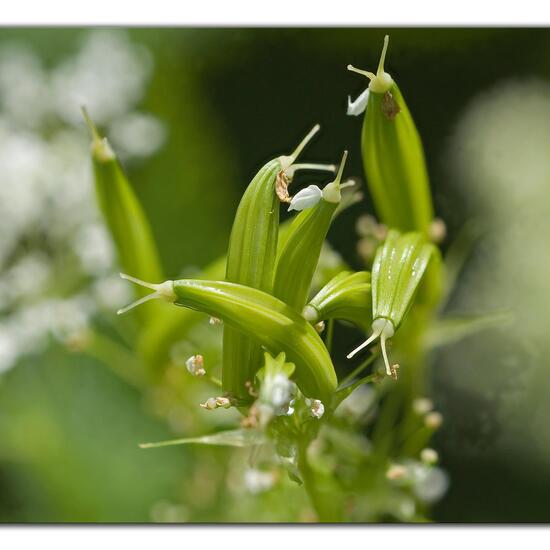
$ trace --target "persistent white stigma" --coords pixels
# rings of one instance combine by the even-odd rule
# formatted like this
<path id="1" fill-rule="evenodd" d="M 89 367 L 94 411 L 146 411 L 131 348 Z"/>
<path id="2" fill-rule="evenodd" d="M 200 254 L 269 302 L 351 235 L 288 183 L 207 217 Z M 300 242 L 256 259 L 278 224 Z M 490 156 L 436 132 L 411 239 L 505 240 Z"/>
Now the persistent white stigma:
<path id="1" fill-rule="evenodd" d="M 116 314 L 120 315 L 140 305 L 153 299 L 161 299 L 170 302 L 174 302 L 177 297 L 173 288 L 173 281 L 169 280 L 163 282 L 159 284 L 148 283 L 126 274 L 120 273 L 120 277 L 124 279 L 132 282 L 140 286 L 153 290 L 154 292 L 137 300 L 125 307 L 118 310 Z"/>
<path id="2" fill-rule="evenodd" d="M 386 374 L 395 378 L 398 365 L 390 366 L 386 348 L 386 341 L 394 335 L 395 329 L 392 322 L 388 319 L 382 318 L 378 318 L 373 321 L 372 326 L 373 331 L 370 337 L 347 355 L 348 360 L 354 356 L 360 351 L 379 338 L 381 346 L 383 358 L 386 369 Z"/>

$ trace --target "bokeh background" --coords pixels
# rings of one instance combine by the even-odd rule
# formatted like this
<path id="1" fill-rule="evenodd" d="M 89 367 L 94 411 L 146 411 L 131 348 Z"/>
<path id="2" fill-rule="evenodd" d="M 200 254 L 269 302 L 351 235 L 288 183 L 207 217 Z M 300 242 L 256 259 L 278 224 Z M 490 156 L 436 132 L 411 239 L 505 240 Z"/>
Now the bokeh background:
<path id="1" fill-rule="evenodd" d="M 238 199 L 252 175 L 269 158 L 290 151 L 307 128 L 319 121 L 323 130 L 308 152 L 308 159 L 336 162 L 344 148 L 350 149 L 349 174 L 362 175 L 359 146 L 361 119 L 345 115 L 347 96 L 360 94 L 366 83 L 345 70 L 346 64 L 374 68 L 385 32 L 391 35 L 387 69 L 400 84 L 424 141 L 437 212 L 448 224 L 447 249 L 466 232 L 476 237 L 448 307 L 449 313 L 511 310 L 514 327 L 482 331 L 436 353 L 429 386 L 445 422 L 434 443 L 449 481 L 448 489 L 432 510 L 432 518 L 444 522 L 517 522 L 550 520 L 550 339 L 550 258 L 546 241 L 550 226 L 550 32 L 544 29 L 105 29 L 7 28 L 0 31 L 0 522 L 304 521 L 305 496 L 290 483 L 242 470 L 246 455 L 224 449 L 173 448 L 143 451 L 137 443 L 205 432 L 230 421 L 189 408 L 200 400 L 202 388 L 179 406 L 159 389 L 140 391 L 132 381 L 132 356 L 122 347 L 99 346 L 90 354 L 84 342 L 91 326 L 111 330 L 116 309 L 130 299 L 129 288 L 118 280 L 113 248 L 97 210 L 92 184 L 87 132 L 78 109 L 83 102 L 114 145 L 151 222 L 166 272 L 174 277 L 195 271 L 224 254 Z M 365 187 L 365 200 L 342 214 L 328 238 L 349 264 L 360 268 L 355 223 L 359 215 L 372 211 Z"/>

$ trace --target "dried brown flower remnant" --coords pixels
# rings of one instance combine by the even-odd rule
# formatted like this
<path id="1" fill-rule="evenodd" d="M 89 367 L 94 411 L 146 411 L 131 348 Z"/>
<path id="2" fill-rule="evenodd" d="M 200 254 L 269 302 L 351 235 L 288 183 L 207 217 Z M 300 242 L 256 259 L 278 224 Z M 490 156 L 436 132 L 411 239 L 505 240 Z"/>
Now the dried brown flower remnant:
<path id="1" fill-rule="evenodd" d="M 386 91 L 383 96 L 381 105 L 382 111 L 385 117 L 389 120 L 394 120 L 397 115 L 401 110 L 390 91 Z"/>
<path id="2" fill-rule="evenodd" d="M 288 186 L 290 182 L 290 178 L 285 174 L 284 170 L 281 170 L 276 177 L 275 187 L 276 193 L 280 201 L 284 203 L 291 203 L 291 198 L 288 192 Z"/>

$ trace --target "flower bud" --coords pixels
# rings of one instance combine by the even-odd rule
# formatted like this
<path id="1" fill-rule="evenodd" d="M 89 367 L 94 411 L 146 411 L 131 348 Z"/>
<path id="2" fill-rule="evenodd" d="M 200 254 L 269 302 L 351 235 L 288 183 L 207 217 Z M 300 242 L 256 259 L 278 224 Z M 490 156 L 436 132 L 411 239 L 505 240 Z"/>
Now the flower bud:
<path id="1" fill-rule="evenodd" d="M 203 367 L 204 363 L 203 355 L 195 355 L 188 358 L 185 363 L 187 369 L 190 374 L 194 376 L 204 376 L 206 372 Z"/>
<path id="2" fill-rule="evenodd" d="M 324 415 L 325 408 L 321 400 L 315 399 L 314 398 L 311 402 L 310 410 L 313 417 L 319 419 Z"/>
<path id="3" fill-rule="evenodd" d="M 443 421 L 443 416 L 438 411 L 434 411 L 429 413 L 425 417 L 424 422 L 427 427 L 436 430 L 442 425 Z"/>
<path id="4" fill-rule="evenodd" d="M 420 457 L 422 462 L 428 465 L 433 465 L 437 463 L 439 459 L 438 453 L 433 449 L 431 448 L 424 448 L 421 452 Z"/>

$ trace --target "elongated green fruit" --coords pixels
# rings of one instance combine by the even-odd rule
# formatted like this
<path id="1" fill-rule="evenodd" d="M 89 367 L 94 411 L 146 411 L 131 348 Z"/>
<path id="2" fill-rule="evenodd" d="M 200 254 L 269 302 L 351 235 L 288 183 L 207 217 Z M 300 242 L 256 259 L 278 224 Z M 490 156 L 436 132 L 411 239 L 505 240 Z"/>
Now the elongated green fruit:
<path id="1" fill-rule="evenodd" d="M 100 208 L 115 244 L 120 264 L 124 270 L 134 273 L 139 277 L 151 280 L 158 280 L 163 278 L 158 254 L 150 226 L 143 210 L 129 183 L 117 158 L 106 138 L 101 138 L 88 113 L 83 108 L 83 113 L 92 135 L 91 151 L 95 180 L 95 188 Z"/>
<path id="2" fill-rule="evenodd" d="M 433 208 L 422 142 L 403 96 L 394 80 L 383 68 L 389 39 L 386 35 L 378 69 L 376 74 L 360 70 L 348 64 L 348 69 L 366 76 L 370 81 L 369 88 L 353 103 L 349 103 L 348 114 L 358 115 L 366 108 L 363 125 L 361 146 L 365 173 L 376 211 L 380 219 L 390 227 L 403 231 L 420 231 L 427 235 L 433 216 Z"/>
<path id="3" fill-rule="evenodd" d="M 221 318 L 225 324 L 244 334 L 258 344 L 263 346 L 274 355 L 285 352 L 287 361 L 296 364 L 294 378 L 301 391 L 308 397 L 327 399 L 337 387 L 337 378 L 329 355 L 321 339 L 313 327 L 299 314 L 278 299 L 264 292 L 246 286 L 222 281 L 187 280 L 167 281 L 160 284 L 150 284 L 123 274 L 122 277 L 154 291 L 154 292 L 118 312 L 122 313 L 150 299 L 158 298 Z M 231 395 L 238 403 L 240 397 Z"/>
<path id="4" fill-rule="evenodd" d="M 347 356 L 350 358 L 379 337 L 387 374 L 395 376 L 396 366 L 390 367 L 385 344 L 387 339 L 391 338 L 399 327 L 413 303 L 416 292 L 432 257 L 437 251 L 434 245 L 427 242 L 423 234 L 418 232 L 412 232 L 401 235 L 398 231 L 390 230 L 384 244 L 378 248 L 374 261 L 371 275 L 372 295 L 372 309 L 373 319 L 371 336 Z"/>
<path id="5" fill-rule="evenodd" d="M 297 310 L 301 312 L 309 296 L 312 279 L 319 260 L 322 246 L 328 232 L 330 225 L 341 199 L 340 184 L 347 156 L 347 150 L 343 156 L 338 173 L 334 181 L 328 184 L 322 192 L 319 188 L 318 203 L 301 211 L 292 223 L 288 236 L 277 258 L 275 281 L 272 294 Z"/>
<path id="6" fill-rule="evenodd" d="M 204 321 L 201 316 L 190 310 L 179 308 L 164 308 L 163 315 L 155 318 L 155 322 L 147 325 L 140 335 L 139 351 L 149 365 L 155 368 L 160 368 L 168 362 L 171 348 L 175 342 L 180 340 L 199 322 Z M 223 255 L 202 270 L 195 278 L 211 280 L 220 280 L 224 278 L 226 266 L 226 256 Z M 336 217 L 341 211 L 357 202 L 358 193 L 347 189 L 342 192 L 342 200 L 333 216 Z M 279 252 L 283 247 L 290 230 L 292 220 L 288 220 L 280 224 L 279 233 L 278 248 Z M 325 245 L 321 251 L 320 262 L 323 263 L 323 254 L 329 255 L 330 251 Z M 340 261 L 337 267 L 343 270 L 348 267 Z M 331 267 L 335 260 L 330 259 Z M 315 278 L 320 274 L 316 273 Z"/>
<path id="7" fill-rule="evenodd" d="M 226 280 L 270 293 L 272 291 L 278 238 L 280 201 L 287 196 L 287 187 L 295 171 L 303 167 L 314 169 L 314 165 L 295 165 L 296 159 L 308 142 L 319 129 L 317 124 L 291 155 L 278 157 L 264 165 L 249 185 L 240 202 L 235 218 L 230 238 L 227 259 Z M 243 400 L 251 398 L 245 384 L 253 380 L 256 371 L 260 365 L 260 348 L 256 342 L 241 332 L 236 331 L 230 326 L 224 327 L 222 380 L 223 390 Z"/>
<path id="8" fill-rule="evenodd" d="M 303 315 L 307 321 L 313 324 L 330 319 L 336 319 L 348 321 L 365 331 L 369 329 L 372 323 L 371 306 L 371 273 L 364 271 L 356 272 L 344 271 L 335 276 L 331 281 L 320 290 L 304 308 Z"/>

